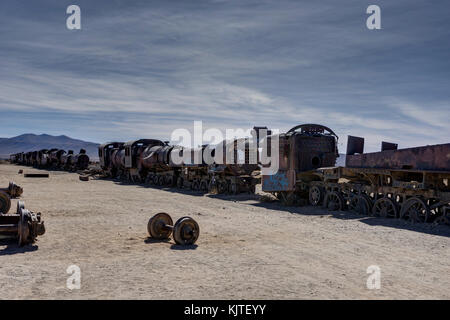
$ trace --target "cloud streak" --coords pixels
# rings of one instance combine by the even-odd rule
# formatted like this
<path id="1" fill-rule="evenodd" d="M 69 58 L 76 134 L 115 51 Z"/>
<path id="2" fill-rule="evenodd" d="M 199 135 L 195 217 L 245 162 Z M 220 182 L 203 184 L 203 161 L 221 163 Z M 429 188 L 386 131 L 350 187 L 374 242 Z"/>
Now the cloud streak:
<path id="1" fill-rule="evenodd" d="M 431 5 L 424 1 L 381 1 L 383 30 L 372 32 L 365 28 L 365 7 L 358 1 L 323 1 L 316 3 L 299 1 L 78 1 L 82 11 L 82 31 L 72 32 L 65 29 L 65 9 L 70 3 L 66 1 L 44 1 L 39 4 L 7 0 L 1 2 L 0 19 L 4 32 L 0 36 L 0 113 L 0 136 L 10 136 L 26 132 L 41 132 L 63 134 L 98 142 L 146 137 L 169 138 L 172 130 L 182 127 L 191 128 L 194 120 L 202 120 L 206 127 L 229 128 L 264 125 L 284 131 L 299 123 L 316 122 L 332 127 L 340 135 L 345 149 L 346 134 L 366 136 L 368 150 L 377 150 L 381 140 L 399 142 L 401 147 L 448 142 L 450 130 L 446 122 L 450 117 L 448 42 L 450 26 L 446 13 L 450 6 L 444 2 Z"/>

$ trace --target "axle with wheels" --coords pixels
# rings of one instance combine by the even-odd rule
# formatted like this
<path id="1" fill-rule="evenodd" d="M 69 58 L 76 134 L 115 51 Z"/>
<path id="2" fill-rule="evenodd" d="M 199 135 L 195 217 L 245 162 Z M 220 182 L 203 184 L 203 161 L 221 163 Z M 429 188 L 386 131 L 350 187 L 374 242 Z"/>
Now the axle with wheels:
<path id="1" fill-rule="evenodd" d="M 45 228 L 44 223 L 41 219 L 41 214 L 32 212 L 26 209 L 25 209 L 23 201 L 18 201 L 16 214 L 0 214 L 0 235 L 11 237 L 17 237 L 19 246 L 34 242 L 37 236 L 45 234 Z"/>
<path id="2" fill-rule="evenodd" d="M 194 244 L 197 240 L 199 236 L 200 230 L 198 225 L 196 221 L 189 217 L 183 217 L 177 220 L 174 226 L 172 219 L 167 213 L 158 213 L 149 220 L 147 228 L 149 233 L 151 237 L 161 240 L 169 238 L 172 233 L 173 237 L 176 243 L 180 245 L 190 245 Z"/>

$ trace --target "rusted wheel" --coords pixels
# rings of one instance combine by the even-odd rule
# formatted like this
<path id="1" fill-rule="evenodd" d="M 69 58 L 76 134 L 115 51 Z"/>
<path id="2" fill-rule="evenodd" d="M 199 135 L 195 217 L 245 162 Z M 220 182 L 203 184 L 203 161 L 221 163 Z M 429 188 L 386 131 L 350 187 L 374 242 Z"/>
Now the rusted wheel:
<path id="1" fill-rule="evenodd" d="M 213 179 L 209 181 L 208 186 L 208 192 L 212 194 L 214 194 L 218 193 L 217 188 L 217 183 L 215 179 L 213 177 Z"/>
<path id="2" fill-rule="evenodd" d="M 398 212 L 397 207 L 394 201 L 388 197 L 384 197 L 379 199 L 374 203 L 374 205 L 372 209 L 372 216 L 374 216 L 386 218 L 394 218 L 398 217 Z"/>
<path id="3" fill-rule="evenodd" d="M 349 202 L 349 209 L 354 212 L 360 215 L 369 215 L 372 209 L 372 202 L 370 198 L 366 195 L 362 194 L 364 195 L 356 195 L 351 198 Z"/>
<path id="4" fill-rule="evenodd" d="M 9 212 L 11 205 L 11 201 L 9 195 L 2 191 L 0 191 L 0 213 L 5 214 L 6 214 Z"/>
<path id="5" fill-rule="evenodd" d="M 229 189 L 229 193 L 234 195 L 238 194 L 240 190 L 239 189 L 239 185 L 237 183 L 233 182 L 231 184 L 230 182 Z"/>
<path id="6" fill-rule="evenodd" d="M 16 212 L 16 214 L 20 214 L 21 211 L 19 210 L 24 209 L 25 209 L 25 205 L 24 201 L 19 200 L 17 203 Z"/>
<path id="7" fill-rule="evenodd" d="M 34 239 L 29 240 L 30 232 L 28 225 L 27 218 L 29 215 L 29 211 L 23 208 L 19 208 L 20 219 L 18 223 L 18 244 L 19 246 L 23 246 L 30 242 L 33 242 Z"/>
<path id="8" fill-rule="evenodd" d="M 184 185 L 183 179 L 182 177 L 178 177 L 177 180 L 177 188 L 181 188 L 179 189 L 183 188 L 183 183 Z"/>
<path id="9" fill-rule="evenodd" d="M 227 182 L 224 180 L 219 180 L 217 183 L 217 190 L 219 194 L 222 194 L 227 192 L 228 188 Z"/>
<path id="10" fill-rule="evenodd" d="M 450 225 L 450 218 L 442 215 L 437 217 L 436 218 L 433 223 L 437 225 Z"/>
<path id="11" fill-rule="evenodd" d="M 318 186 L 312 186 L 309 191 L 309 200 L 310 204 L 314 206 L 318 206 L 322 204 L 324 197 L 324 190 L 322 187 Z"/>
<path id="12" fill-rule="evenodd" d="M 192 190 L 195 191 L 199 191 L 200 187 L 199 181 L 198 180 L 194 180 L 192 184 Z"/>
<path id="13" fill-rule="evenodd" d="M 200 232 L 200 228 L 195 220 L 189 217 L 183 217 L 178 219 L 174 226 L 173 231 L 173 237 L 176 243 L 180 245 L 190 245 L 194 244 L 197 240 L 199 236 Z"/>
<path id="14" fill-rule="evenodd" d="M 21 196 L 23 192 L 23 188 L 17 185 L 13 182 L 9 182 L 8 191 L 9 189 L 9 193 L 11 197 L 12 198 L 16 198 Z"/>
<path id="15" fill-rule="evenodd" d="M 330 211 L 337 211 L 344 210 L 345 208 L 345 201 L 343 197 L 340 193 L 333 191 L 327 193 L 325 197 L 324 206 Z"/>
<path id="16" fill-rule="evenodd" d="M 400 212 L 400 216 L 402 219 L 406 219 L 413 222 L 419 222 L 423 223 L 428 221 L 430 215 L 430 211 L 428 205 L 420 198 L 415 197 L 409 199 L 403 204 Z"/>
<path id="17" fill-rule="evenodd" d="M 151 218 L 149 219 L 147 228 L 150 235 L 153 238 L 160 240 L 169 238 L 172 231 L 171 229 L 166 227 L 166 225 L 172 226 L 173 222 L 170 216 L 166 213 L 158 213 Z"/>
<path id="18" fill-rule="evenodd" d="M 200 190 L 203 192 L 208 192 L 208 184 L 207 180 L 202 180 L 200 183 Z"/>

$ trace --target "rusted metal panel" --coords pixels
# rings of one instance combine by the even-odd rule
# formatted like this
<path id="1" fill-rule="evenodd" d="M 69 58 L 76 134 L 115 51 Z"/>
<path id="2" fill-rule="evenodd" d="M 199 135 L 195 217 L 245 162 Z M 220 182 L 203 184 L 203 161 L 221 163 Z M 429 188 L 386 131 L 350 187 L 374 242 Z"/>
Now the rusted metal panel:
<path id="1" fill-rule="evenodd" d="M 346 155 L 346 166 L 353 168 L 373 168 L 388 169 L 411 170 L 450 171 L 450 143 L 448 144 L 444 144 L 418 147 L 396 150 L 387 150 L 379 152 L 353 155 Z"/>
<path id="2" fill-rule="evenodd" d="M 295 189 L 295 170 L 282 171 L 284 170 L 278 170 L 277 174 L 271 175 L 262 175 L 262 189 L 266 192 L 274 192 L 287 191 L 291 191 Z"/>
<path id="3" fill-rule="evenodd" d="M 347 146 L 347 150 L 346 155 L 362 154 L 364 150 L 364 138 L 361 137 L 351 136 L 349 134 L 348 139 Z"/>
<path id="4" fill-rule="evenodd" d="M 381 147 L 381 151 L 393 150 L 397 150 L 398 148 L 398 144 L 394 143 L 387 142 L 383 141 Z"/>

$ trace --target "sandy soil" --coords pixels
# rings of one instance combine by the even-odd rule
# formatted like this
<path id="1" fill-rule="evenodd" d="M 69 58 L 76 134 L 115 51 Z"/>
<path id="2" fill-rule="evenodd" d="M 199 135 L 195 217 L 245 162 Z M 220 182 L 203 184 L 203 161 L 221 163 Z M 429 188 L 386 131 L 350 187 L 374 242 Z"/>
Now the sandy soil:
<path id="1" fill-rule="evenodd" d="M 75 173 L 51 171 L 49 179 L 26 178 L 17 173 L 20 168 L 29 173 L 37 170 L 26 167 L 0 164 L 0 187 L 6 187 L 11 179 L 24 188 L 23 199 L 28 209 L 42 212 L 47 231 L 34 246 L 18 248 L 15 241 L 0 240 L 0 278 L 1 298 L 12 299 L 280 299 L 450 299 L 450 228 L 446 226 L 414 225 L 401 221 L 356 216 L 347 212 L 330 212 L 314 207 L 284 207 L 276 203 L 260 203 L 256 196 L 240 195 L 235 202 L 231 198 L 196 194 L 191 192 L 123 184 L 110 180 L 80 181 Z M 157 242 L 148 239 L 146 227 L 149 218 L 160 210 L 169 213 L 174 220 L 185 215 L 192 216 L 200 224 L 201 234 L 196 246 L 185 248 L 175 245 L 173 241 Z M 66 288 L 67 267 L 74 264 L 81 268 L 81 289 L 70 290 Z M 369 290 L 366 285 L 367 268 L 372 265 L 380 266 L 381 273 L 381 289 Z"/>

